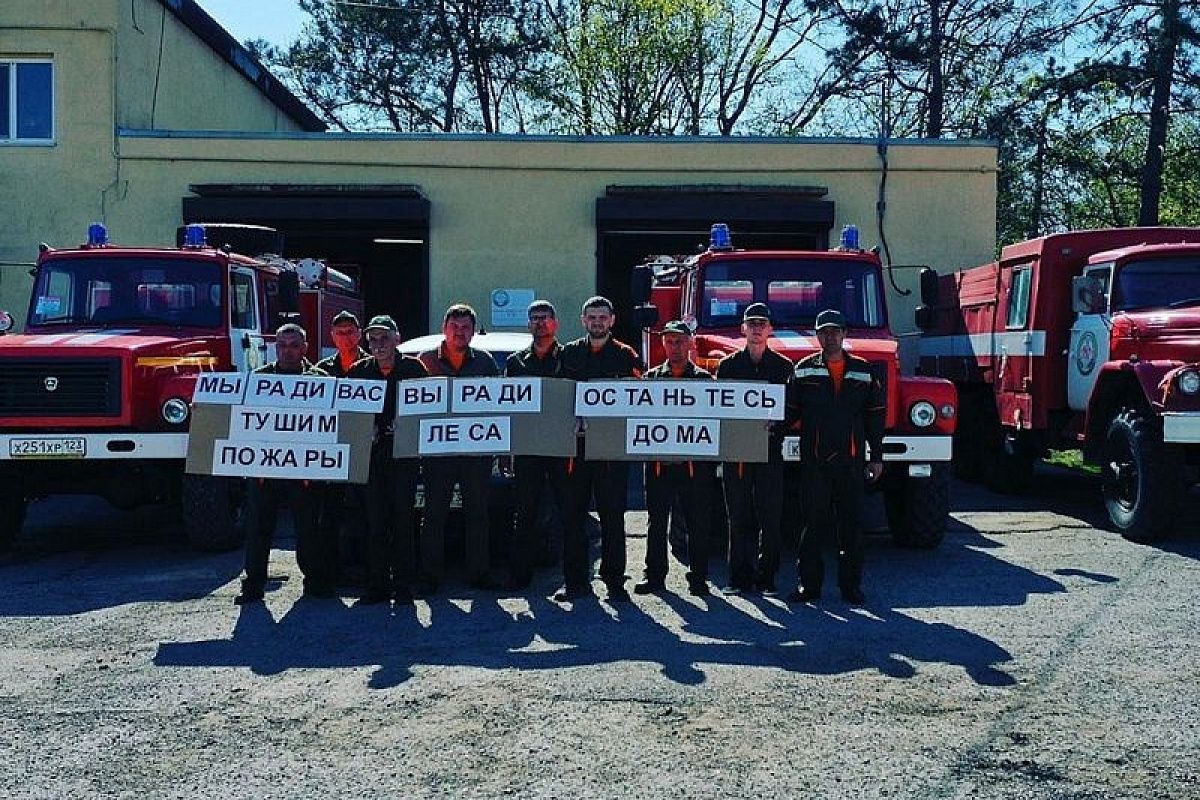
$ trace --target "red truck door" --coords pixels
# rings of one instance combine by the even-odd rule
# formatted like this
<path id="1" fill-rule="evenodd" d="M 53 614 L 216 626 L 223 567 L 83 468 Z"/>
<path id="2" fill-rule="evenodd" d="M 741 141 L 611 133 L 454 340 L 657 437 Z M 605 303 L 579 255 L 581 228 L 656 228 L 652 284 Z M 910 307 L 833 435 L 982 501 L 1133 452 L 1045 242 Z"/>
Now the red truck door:
<path id="1" fill-rule="evenodd" d="M 262 334 L 259 321 L 262 313 L 259 303 L 255 272 L 251 269 L 238 266 L 230 269 L 230 295 L 229 299 L 231 351 L 233 362 L 238 371 L 251 371 L 265 364 L 268 359 L 267 344 Z"/>
<path id="2" fill-rule="evenodd" d="M 1006 298 L 1003 320 L 1003 331 L 997 331 L 993 341 L 993 355 L 996 372 L 996 387 L 999 416 L 1002 424 L 1029 427 L 1031 407 L 1029 386 L 1034 358 L 1044 355 L 1044 334 L 1030 329 L 1033 307 L 1034 271 L 1032 262 L 1003 269 L 1001 277 L 1001 295 Z M 1002 320 L 997 314 L 997 324 Z"/>
<path id="3" fill-rule="evenodd" d="M 1110 317 L 1108 312 L 1112 267 L 1109 263 L 1087 267 L 1083 274 L 1097 279 L 1102 287 L 1104 296 L 1103 309 L 1095 313 L 1077 313 L 1070 332 L 1070 343 L 1067 362 L 1067 384 L 1068 406 L 1074 411 L 1085 411 L 1099 374 L 1099 366 L 1108 361 L 1110 344 L 1109 335 Z"/>

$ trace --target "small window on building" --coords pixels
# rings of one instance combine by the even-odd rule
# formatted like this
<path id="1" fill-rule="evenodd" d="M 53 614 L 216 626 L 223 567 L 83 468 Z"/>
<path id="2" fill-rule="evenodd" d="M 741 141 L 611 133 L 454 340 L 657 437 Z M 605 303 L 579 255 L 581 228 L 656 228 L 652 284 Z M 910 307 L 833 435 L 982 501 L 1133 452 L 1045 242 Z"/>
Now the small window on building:
<path id="1" fill-rule="evenodd" d="M 21 60 L 0 60 L 0 144 L 11 143 L 51 143 L 54 139 L 54 91 L 53 68 L 51 61 Z"/>
<path id="2" fill-rule="evenodd" d="M 1026 327 L 1028 319 L 1028 310 L 1030 301 L 1032 272 L 1028 267 L 1013 269 L 1009 293 L 1008 312 L 1006 327 L 1010 329 L 1021 329 Z"/>
<path id="3" fill-rule="evenodd" d="M 254 283 L 250 275 L 234 272 L 231 277 L 231 327 L 236 329 L 249 330 L 257 328 L 257 320 L 255 312 Z"/>

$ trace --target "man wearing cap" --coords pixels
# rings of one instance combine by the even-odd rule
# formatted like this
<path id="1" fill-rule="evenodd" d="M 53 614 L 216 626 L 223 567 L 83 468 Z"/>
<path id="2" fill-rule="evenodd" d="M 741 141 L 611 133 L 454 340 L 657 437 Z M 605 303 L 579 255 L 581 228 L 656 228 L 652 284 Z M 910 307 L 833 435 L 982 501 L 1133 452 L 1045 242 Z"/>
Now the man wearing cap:
<path id="1" fill-rule="evenodd" d="M 319 502 L 318 495 L 312 491 L 307 480 L 248 478 L 247 483 L 247 513 L 248 529 L 245 547 L 245 576 L 234 602 L 240 606 L 263 600 L 266 582 L 269 558 L 280 502 L 285 500 L 291 509 L 296 536 L 296 559 L 304 578 L 303 594 L 308 597 L 329 598 L 334 596 L 336 562 L 333 556 L 332 541 L 323 535 L 318 525 Z M 275 339 L 277 360 L 256 369 L 255 373 L 286 375 L 326 375 L 307 361 L 307 333 L 300 325 L 289 323 L 277 328 Z"/>
<path id="2" fill-rule="evenodd" d="M 861 587 L 863 560 L 863 540 L 860 523 L 864 471 L 868 481 L 877 480 L 882 473 L 882 451 L 886 402 L 885 394 L 868 361 L 844 350 L 846 323 L 841 312 L 829 308 L 816 317 L 816 334 L 822 350 L 798 361 L 788 387 L 788 417 L 799 421 L 803 504 L 806 523 L 800 541 L 798 561 L 799 586 L 787 597 L 790 602 L 814 602 L 820 599 L 824 574 L 820 541 L 833 534 L 838 548 L 838 582 L 844 601 L 860 606 L 865 600 Z"/>
<path id="3" fill-rule="evenodd" d="M 645 464 L 645 483 L 648 513 L 647 551 L 644 580 L 634 586 L 636 594 L 656 594 L 665 590 L 665 580 L 668 570 L 668 532 L 672 507 L 682 508 L 687 529 L 689 570 L 687 578 L 690 595 L 705 596 L 710 594 L 707 583 L 708 551 L 711 522 L 711 495 L 715 480 L 715 465 L 711 462 L 695 461 L 655 461 Z M 712 374 L 696 365 L 691 358 L 692 332 L 685 322 L 676 320 L 666 324 L 662 332 L 663 346 L 667 357 L 665 362 L 649 370 L 645 379 L 712 380 Z"/>
<path id="4" fill-rule="evenodd" d="M 563 602 L 592 595 L 586 522 L 593 495 L 600 522 L 602 545 L 600 576 L 606 585 L 609 601 L 624 602 L 630 599 L 624 584 L 626 580 L 626 548 L 624 518 L 627 503 L 628 461 L 588 461 L 584 459 L 584 439 L 580 436 L 577 442 L 577 456 L 567 461 L 566 494 L 564 516 L 564 586 L 555 595 L 556 601 Z M 580 381 L 640 377 L 643 365 L 636 351 L 610 335 L 616 318 L 611 300 L 595 295 L 584 303 L 580 318 L 587 335 L 564 345 L 561 355 L 561 377 Z"/>
<path id="5" fill-rule="evenodd" d="M 769 595 L 776 594 L 776 573 L 779 566 L 784 475 L 782 457 L 782 424 L 772 424 L 767 463 L 728 462 L 723 465 L 723 481 L 730 528 L 729 543 L 729 593 L 760 591 Z M 764 303 L 756 302 L 745 308 L 741 330 L 746 342 L 743 349 L 722 359 L 716 370 L 716 380 L 757 381 L 786 385 L 792 373 L 793 364 L 789 359 L 770 348 L 768 343 L 772 332 L 770 308 Z"/>
<path id="6" fill-rule="evenodd" d="M 353 364 L 371 355 L 360 346 L 362 335 L 360 321 L 354 313 L 348 310 L 341 310 L 331 320 L 331 337 L 336 349 L 335 353 L 318 361 L 316 367 L 328 375 L 335 377 L 346 377 Z M 322 533 L 330 542 L 337 543 L 342 523 L 349 509 L 346 499 L 347 485 L 339 482 L 326 482 L 322 490 L 320 524 Z M 361 513 L 356 515 L 355 524 L 347 526 L 350 533 L 349 539 L 355 552 L 361 550 Z"/>
<path id="7" fill-rule="evenodd" d="M 417 359 L 401 355 L 397 349 L 401 339 L 397 323 L 389 315 L 379 315 L 372 318 L 364 330 L 371 356 L 354 363 L 346 378 L 385 381 L 387 385 L 383 409 L 376 417 L 368 485 L 359 493 L 368 518 L 368 588 L 359 602 L 365 605 L 394 601 L 398 605 L 411 604 L 415 557 L 414 510 L 419 463 L 415 458 L 393 459 L 394 422 L 399 381 L 427 377 L 427 370 Z"/>
<path id="8" fill-rule="evenodd" d="M 542 534 L 537 530 L 544 487 L 548 485 L 554 502 L 561 511 L 563 505 L 566 458 L 539 456 L 516 456 L 514 462 L 517 516 L 510 556 L 511 577 L 514 588 L 527 588 L 532 580 L 534 557 Z M 528 376 L 553 378 L 559 376 L 562 347 L 556 337 L 559 326 L 554 306 L 547 300 L 537 300 L 528 307 L 528 326 L 532 339 L 530 346 L 509 356 L 504 373 L 510 377 Z"/>
<path id="9" fill-rule="evenodd" d="M 420 545 L 421 569 L 420 594 L 434 594 L 444 576 L 445 528 L 452 501 L 455 482 L 460 486 L 464 513 L 466 577 L 468 583 L 476 588 L 494 588 L 497 582 L 490 576 L 488 494 L 494 456 L 453 456 L 426 457 L 423 461 L 423 473 L 425 477 L 425 506 Z M 467 304 L 456 304 L 448 307 L 443 320 L 443 342 L 436 348 L 421 353 L 419 357 L 431 376 L 466 377 L 496 377 L 500 371 L 490 353 L 469 346 L 476 332 L 477 320 L 475 310 Z"/>

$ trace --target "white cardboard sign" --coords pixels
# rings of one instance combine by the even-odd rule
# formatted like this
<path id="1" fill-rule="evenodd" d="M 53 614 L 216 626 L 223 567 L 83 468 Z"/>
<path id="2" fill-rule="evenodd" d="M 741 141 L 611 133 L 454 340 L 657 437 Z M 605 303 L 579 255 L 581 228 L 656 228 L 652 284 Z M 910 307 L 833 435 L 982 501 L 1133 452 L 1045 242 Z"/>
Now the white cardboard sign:
<path id="1" fill-rule="evenodd" d="M 192 399 L 193 403 L 200 403 L 212 405 L 241 405 L 246 391 L 248 373 L 203 373 L 198 376 Z"/>
<path id="2" fill-rule="evenodd" d="M 333 407 L 334 411 L 345 411 L 367 413 L 379 413 L 383 409 L 387 386 L 386 381 L 338 378 L 336 386 Z"/>
<path id="3" fill-rule="evenodd" d="M 582 381 L 576 385 L 576 415 L 583 417 L 620 417 L 781 420 L 784 416 L 785 385 L 757 382 L 677 380 Z"/>
<path id="4" fill-rule="evenodd" d="M 212 456 L 212 475 L 239 477 L 250 475 L 266 478 L 305 479 L 347 481 L 349 476 L 350 460 L 350 446 L 346 444 L 328 443 L 300 444 L 292 442 L 238 441 L 218 439 L 214 441 Z"/>
<path id="5" fill-rule="evenodd" d="M 717 457 L 720 451 L 720 420 L 646 418 L 642 419 L 627 419 L 626 424 L 626 453 L 630 455 L 642 455 L 650 459 L 669 458 L 673 456 L 686 457 Z"/>
<path id="6" fill-rule="evenodd" d="M 448 409 L 449 395 L 449 379 L 444 377 L 435 377 L 400 381 L 397 385 L 397 403 L 396 412 L 398 417 L 417 416 L 446 413 Z"/>
<path id="7" fill-rule="evenodd" d="M 272 407 L 234 406 L 229 408 L 230 416 L 229 437 L 231 441 L 330 443 L 338 442 L 338 412 L 330 410 L 299 409 L 290 407 Z"/>
<path id="8" fill-rule="evenodd" d="M 452 385 L 451 412 L 456 414 L 465 413 L 541 413 L 541 380 L 534 378 L 497 378 L 457 378 Z"/>
<path id="9" fill-rule="evenodd" d="M 446 417 L 420 420 L 419 435 L 419 454 L 426 455 L 459 453 L 474 454 L 508 452 L 511 448 L 511 419 L 505 415 L 484 417 Z"/>
<path id="10" fill-rule="evenodd" d="M 324 409 L 332 409 L 336 382 L 336 378 L 299 375 L 283 375 L 267 373 L 252 373 L 247 376 L 248 381 L 244 403 L 249 406 L 287 406 L 295 408 Z"/>

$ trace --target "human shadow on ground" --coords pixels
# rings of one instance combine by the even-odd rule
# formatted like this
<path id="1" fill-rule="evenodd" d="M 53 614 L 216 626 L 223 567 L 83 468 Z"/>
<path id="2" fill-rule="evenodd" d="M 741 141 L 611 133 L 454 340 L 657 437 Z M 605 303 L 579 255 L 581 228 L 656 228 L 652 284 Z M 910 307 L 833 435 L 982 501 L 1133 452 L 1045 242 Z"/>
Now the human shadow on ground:
<path id="1" fill-rule="evenodd" d="M 758 597 L 638 597 L 631 603 L 610 604 L 594 598 L 563 605 L 547 599 L 555 585 L 554 575 L 542 574 L 535 588 L 517 598 L 485 593 L 458 594 L 455 586 L 416 607 L 348 607 L 345 601 L 297 601 L 277 621 L 263 605 L 241 609 L 229 638 L 161 643 L 153 663 L 163 667 L 241 667 L 266 676 L 291 669 L 375 667 L 369 685 L 379 689 L 404 683 L 422 666 L 458 666 L 500 670 L 544 670 L 635 662 L 655 664 L 662 675 L 676 684 L 693 685 L 706 682 L 710 667 L 765 667 L 810 674 L 838 674 L 867 669 L 898 679 L 912 678 L 927 664 L 956 665 L 979 685 L 1004 686 L 1014 683 L 1004 667 L 1012 655 L 984 635 L 951 624 L 919 618 L 908 609 L 947 606 L 1002 606 L 1023 604 L 1031 594 L 1067 591 L 1060 582 L 1005 561 L 976 543 L 987 539 L 961 525 L 938 551 L 907 551 L 877 541 L 868 556 L 868 605 L 858 610 L 841 602 L 833 589 L 822 604 L 791 606 L 778 599 Z M 724 569 L 714 564 L 713 581 L 720 583 Z"/>

